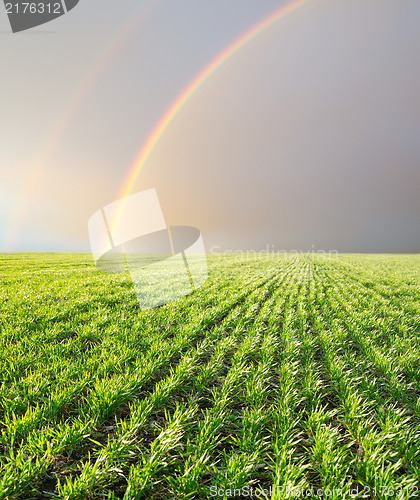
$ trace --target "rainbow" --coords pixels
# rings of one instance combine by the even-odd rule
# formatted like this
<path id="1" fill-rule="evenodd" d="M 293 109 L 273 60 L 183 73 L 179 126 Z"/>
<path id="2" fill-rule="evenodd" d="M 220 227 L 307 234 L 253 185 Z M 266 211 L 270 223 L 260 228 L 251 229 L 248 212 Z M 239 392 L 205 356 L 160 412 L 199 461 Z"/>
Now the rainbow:
<path id="1" fill-rule="evenodd" d="M 275 11 L 241 36 L 206 66 L 183 91 L 162 117 L 140 151 L 128 173 L 118 193 L 117 199 L 124 198 L 130 194 L 139 175 L 159 141 L 179 113 L 188 102 L 207 81 L 216 72 L 231 58 L 257 37 L 277 23 L 277 22 L 301 8 L 314 0 L 293 0 Z M 115 220 L 113 225 L 119 221 Z"/>
<path id="2" fill-rule="evenodd" d="M 18 237 L 33 194 L 36 190 L 48 165 L 48 160 L 52 154 L 55 147 L 73 118 L 89 91 L 102 73 L 117 56 L 129 39 L 140 25 L 146 22 L 153 9 L 160 5 L 161 0 L 146 0 L 136 11 L 134 15 L 123 25 L 103 48 L 100 54 L 89 69 L 81 78 L 71 94 L 67 98 L 51 128 L 46 141 L 38 153 L 30 170 L 25 174 L 25 178 L 21 186 L 16 208 L 9 218 L 9 226 L 5 237 L 4 246 L 5 250 L 13 249 Z"/>

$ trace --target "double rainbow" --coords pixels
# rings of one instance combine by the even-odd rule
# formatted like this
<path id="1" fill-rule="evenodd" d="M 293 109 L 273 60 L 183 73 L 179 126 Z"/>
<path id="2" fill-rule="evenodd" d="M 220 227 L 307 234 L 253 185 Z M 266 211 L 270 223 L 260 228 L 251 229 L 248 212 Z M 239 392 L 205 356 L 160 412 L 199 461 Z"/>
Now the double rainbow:
<path id="1" fill-rule="evenodd" d="M 137 156 L 126 176 L 118 192 L 117 199 L 124 198 L 130 194 L 142 170 L 154 149 L 166 131 L 178 114 L 202 86 L 229 60 L 257 37 L 269 29 L 282 19 L 315 0 L 293 0 L 279 8 L 248 31 L 224 50 L 203 69 L 187 86 L 162 117 L 155 127 Z M 16 239 L 23 221 L 24 212 L 31 194 L 34 190 L 45 168 L 46 160 L 50 155 L 53 148 L 88 90 L 109 61 L 128 38 L 140 19 L 144 18 L 156 0 L 151 0 L 141 7 L 137 16 L 115 37 L 89 72 L 82 80 L 56 123 L 50 139 L 32 168 L 22 188 L 19 207 L 10 219 L 9 232 L 5 247 L 13 247 L 13 243 Z M 110 225 L 118 224 L 118 216 Z"/>

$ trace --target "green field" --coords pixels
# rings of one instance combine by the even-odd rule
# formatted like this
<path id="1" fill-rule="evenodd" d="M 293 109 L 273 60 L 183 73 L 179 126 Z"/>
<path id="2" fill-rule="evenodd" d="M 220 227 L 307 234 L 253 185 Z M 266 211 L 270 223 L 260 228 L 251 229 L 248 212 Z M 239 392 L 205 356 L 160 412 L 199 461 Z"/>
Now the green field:
<path id="1" fill-rule="evenodd" d="M 108 275 L 97 272 L 88 254 L 12 254 L 0 256 L 0 357 L 0 499 L 29 498 L 189 499 L 202 498 L 303 498 L 312 491 L 312 498 L 415 498 L 420 484 L 420 256 L 348 255 L 337 256 L 287 255 L 257 260 L 209 256 L 209 280 L 200 290 L 171 304 L 147 311 L 140 311 L 129 275 Z"/>

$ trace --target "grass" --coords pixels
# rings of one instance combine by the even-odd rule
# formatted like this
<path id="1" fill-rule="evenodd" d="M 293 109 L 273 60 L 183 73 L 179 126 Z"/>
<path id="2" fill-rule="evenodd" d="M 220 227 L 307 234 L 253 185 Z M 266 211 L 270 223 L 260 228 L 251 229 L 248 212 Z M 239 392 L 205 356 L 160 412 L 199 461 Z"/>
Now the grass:
<path id="1" fill-rule="evenodd" d="M 209 280 L 201 289 L 171 304 L 147 311 L 140 311 L 129 274 L 106 275 L 96 271 L 88 254 L 16 254 L 0 256 L 0 499 L 34 498 L 99 499 L 299 498 L 311 493 L 313 498 L 414 498 L 420 490 L 420 256 L 352 255 L 328 256 L 308 254 L 272 256 L 259 259 L 209 256 Z"/>

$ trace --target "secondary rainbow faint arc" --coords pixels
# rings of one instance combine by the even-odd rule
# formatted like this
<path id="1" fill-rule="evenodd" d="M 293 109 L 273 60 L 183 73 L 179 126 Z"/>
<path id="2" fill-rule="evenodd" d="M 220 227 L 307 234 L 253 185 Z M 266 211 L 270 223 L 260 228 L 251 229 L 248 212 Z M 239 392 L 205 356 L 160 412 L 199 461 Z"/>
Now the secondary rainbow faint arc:
<path id="1" fill-rule="evenodd" d="M 42 175 L 46 171 L 47 161 L 60 137 L 67 127 L 88 91 L 93 85 L 103 70 L 108 67 L 113 57 L 119 54 L 122 48 L 139 24 L 145 20 L 154 6 L 159 4 L 161 0 L 146 0 L 140 6 L 135 13 L 112 38 L 86 73 L 75 87 L 73 92 L 67 99 L 64 106 L 56 119 L 49 135 L 48 140 L 40 150 L 34 162 L 32 167 L 26 175 L 20 187 L 20 196 L 17 208 L 9 218 L 9 227 L 5 237 L 5 249 L 12 249 L 20 231 L 28 204 L 32 195 L 35 191 Z"/>
<path id="2" fill-rule="evenodd" d="M 207 66 L 201 71 L 174 102 L 160 120 L 142 148 L 138 156 L 126 177 L 118 194 L 118 199 L 128 196 L 131 192 L 138 176 L 161 138 L 174 119 L 191 98 L 207 80 L 233 56 L 259 35 L 271 27 L 277 22 L 305 5 L 314 0 L 293 0 L 275 11 L 244 34 L 220 54 Z M 113 226 L 118 223 L 117 216 L 111 225 Z"/>

